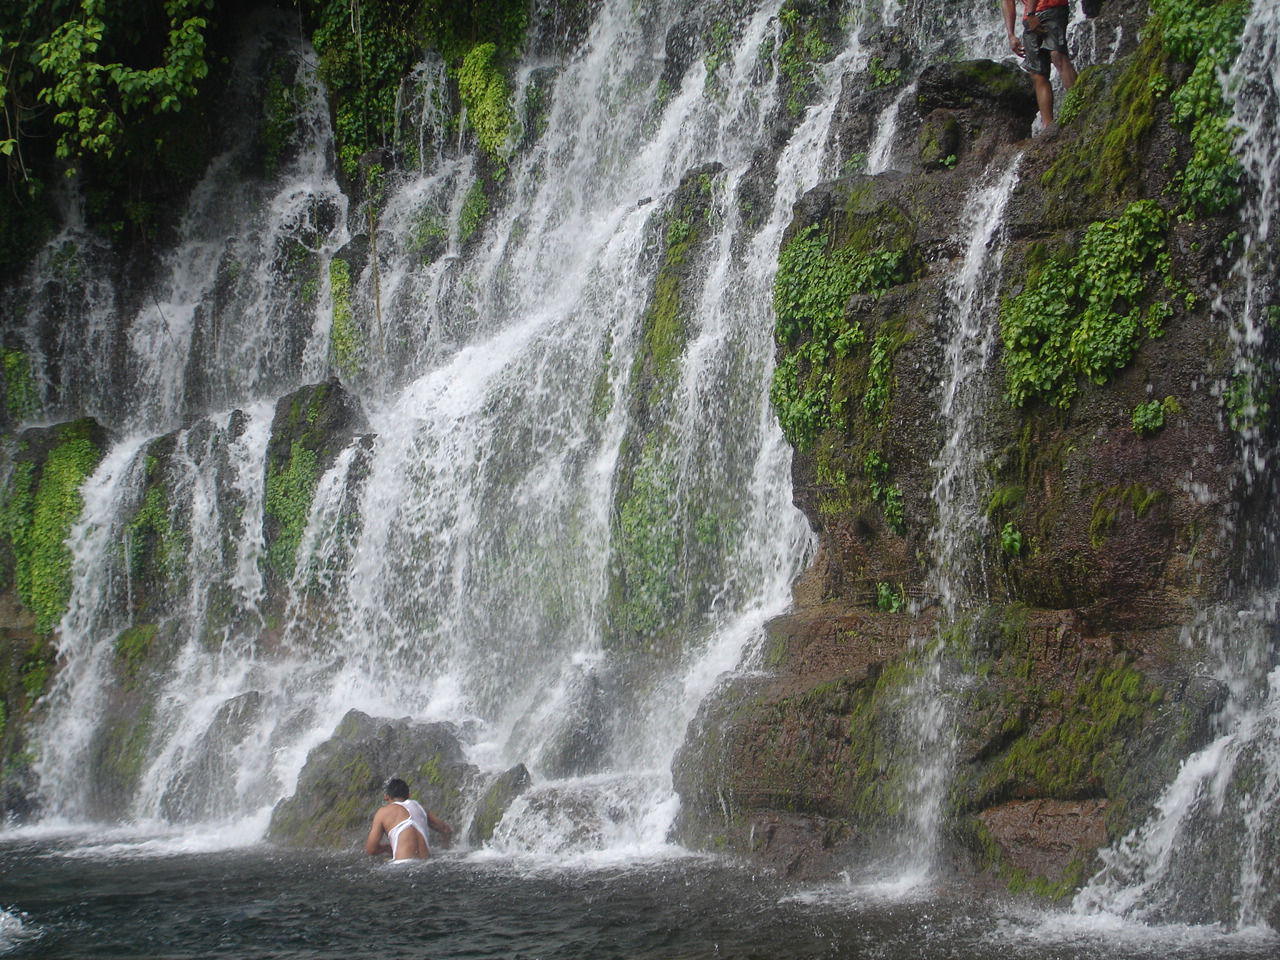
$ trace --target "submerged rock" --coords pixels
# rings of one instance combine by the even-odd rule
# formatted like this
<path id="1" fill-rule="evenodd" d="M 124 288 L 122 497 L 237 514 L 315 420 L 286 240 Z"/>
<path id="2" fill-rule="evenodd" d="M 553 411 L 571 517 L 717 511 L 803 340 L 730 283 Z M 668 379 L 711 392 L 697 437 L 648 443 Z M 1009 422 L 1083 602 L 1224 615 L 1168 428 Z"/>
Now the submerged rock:
<path id="1" fill-rule="evenodd" d="M 277 803 L 268 832 L 269 841 L 289 846 L 348 848 L 363 842 L 374 814 L 382 804 L 386 781 L 399 776 L 409 785 L 411 796 L 456 829 L 464 811 L 465 798 L 479 771 L 466 762 L 454 726 L 446 723 L 419 723 L 406 718 L 392 720 L 373 718 L 357 710 L 348 711 L 331 738 L 312 750 L 301 773 L 294 795 Z M 441 838 L 432 836 L 433 845 Z"/>

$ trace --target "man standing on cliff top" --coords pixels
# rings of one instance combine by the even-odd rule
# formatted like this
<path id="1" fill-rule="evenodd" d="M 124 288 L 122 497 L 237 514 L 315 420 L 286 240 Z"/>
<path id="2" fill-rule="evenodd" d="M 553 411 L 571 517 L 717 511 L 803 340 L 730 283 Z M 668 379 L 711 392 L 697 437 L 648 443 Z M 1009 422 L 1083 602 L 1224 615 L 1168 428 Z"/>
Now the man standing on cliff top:
<path id="1" fill-rule="evenodd" d="M 1002 0 L 1003 12 L 1009 43 L 1014 54 L 1023 58 L 1023 67 L 1032 77 L 1042 126 L 1046 132 L 1053 129 L 1053 90 L 1050 78 L 1050 66 L 1056 68 L 1065 90 L 1070 90 L 1076 79 L 1076 71 L 1068 55 L 1066 37 L 1069 14 L 1068 0 L 1024 0 L 1023 33 L 1020 39 L 1015 32 L 1016 0 Z"/>
<path id="2" fill-rule="evenodd" d="M 430 856 L 427 840 L 429 827 L 448 838 L 452 833 L 452 828 L 414 800 L 410 799 L 408 785 L 402 779 L 393 779 L 387 783 L 384 799 L 387 803 L 375 813 L 366 844 L 366 851 L 372 855 L 389 852 L 394 860 L 424 859 Z M 389 844 L 381 843 L 384 832 L 388 838 Z"/>

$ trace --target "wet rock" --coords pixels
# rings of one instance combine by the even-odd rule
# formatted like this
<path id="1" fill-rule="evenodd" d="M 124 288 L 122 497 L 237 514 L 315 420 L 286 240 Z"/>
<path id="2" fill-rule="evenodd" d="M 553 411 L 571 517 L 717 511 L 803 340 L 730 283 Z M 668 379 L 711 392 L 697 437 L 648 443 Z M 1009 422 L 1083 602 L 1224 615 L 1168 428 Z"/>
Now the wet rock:
<path id="1" fill-rule="evenodd" d="M 1000 848 L 1002 866 L 1020 871 L 1029 878 L 1063 875 L 1073 860 L 1092 859 L 1095 851 L 1107 842 L 1105 819 L 1107 801 L 1094 799 L 1078 801 L 1035 799 L 1014 801 L 985 810 L 978 814 L 990 837 Z"/>
<path id="2" fill-rule="evenodd" d="M 1026 121 L 1028 127 L 1038 111 L 1030 77 L 1014 67 L 988 60 L 968 60 L 932 64 L 923 70 L 918 81 L 917 108 L 921 116 L 926 116 L 938 109 L 960 110 L 979 109 L 990 112 L 1003 112 Z"/>
<path id="3" fill-rule="evenodd" d="M 249 691 L 224 702 L 210 723 L 188 754 L 197 758 L 194 763 L 184 765 L 182 774 L 166 791 L 161 801 L 161 811 L 167 820 L 178 822 L 203 822 L 235 808 L 235 783 L 238 749 L 258 721 L 264 699 L 260 691 Z"/>
<path id="4" fill-rule="evenodd" d="M 673 94 L 679 91 L 684 76 L 702 48 L 702 25 L 699 20 L 685 19 L 677 22 L 668 29 L 664 45 L 665 59 L 663 71 L 659 82 L 663 89 L 669 91 Z"/>
<path id="5" fill-rule="evenodd" d="M 386 781 L 399 776 L 409 785 L 411 796 L 452 826 L 458 825 L 464 810 L 467 793 L 479 774 L 476 768 L 466 762 L 453 725 L 442 723 L 419 723 L 406 718 L 392 720 L 375 718 L 351 709 L 328 740 L 312 750 L 299 777 L 295 794 L 277 803 L 268 832 L 268 839 L 281 845 L 344 848 L 360 844 L 366 837 L 373 815 L 382 804 Z M 440 839 L 432 836 L 433 846 Z"/>
<path id="6" fill-rule="evenodd" d="M 492 838 L 495 829 L 514 800 L 526 791 L 532 785 L 532 778 L 523 764 L 519 764 L 497 777 L 484 793 L 478 804 L 467 834 L 468 845 L 472 847 L 482 846 Z"/>

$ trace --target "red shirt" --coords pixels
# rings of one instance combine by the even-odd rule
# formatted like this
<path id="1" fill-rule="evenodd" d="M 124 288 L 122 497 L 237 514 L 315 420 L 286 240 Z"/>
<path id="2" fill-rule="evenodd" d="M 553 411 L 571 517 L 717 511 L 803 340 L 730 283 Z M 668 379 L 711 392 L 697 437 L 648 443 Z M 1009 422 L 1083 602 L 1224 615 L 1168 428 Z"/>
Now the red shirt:
<path id="1" fill-rule="evenodd" d="M 1024 0 L 1024 17 L 1035 12 L 1061 6 L 1066 6 L 1070 0 Z"/>

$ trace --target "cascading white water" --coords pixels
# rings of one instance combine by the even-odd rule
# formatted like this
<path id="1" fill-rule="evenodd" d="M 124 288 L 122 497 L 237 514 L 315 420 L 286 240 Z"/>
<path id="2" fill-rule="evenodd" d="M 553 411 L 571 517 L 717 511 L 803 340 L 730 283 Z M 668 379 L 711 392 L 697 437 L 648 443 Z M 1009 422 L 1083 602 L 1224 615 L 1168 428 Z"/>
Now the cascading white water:
<path id="1" fill-rule="evenodd" d="M 767 403 L 772 344 L 767 292 L 778 239 L 795 196 L 817 180 L 799 177 L 776 205 L 768 234 L 752 238 L 737 218 L 732 195 L 769 114 L 773 72 L 753 42 L 720 70 L 721 103 L 703 97 L 704 64 L 696 62 L 656 123 L 652 114 L 666 28 L 680 6 L 640 13 L 620 2 L 602 9 L 580 56 L 555 78 L 544 137 L 512 165 L 509 202 L 467 250 L 453 233 L 438 259 L 424 264 L 414 233 L 426 210 L 455 215 L 474 175 L 469 157 L 436 138 L 433 162 L 396 185 L 378 229 L 378 251 L 357 284 L 357 303 L 377 318 L 394 359 L 366 346 L 371 440 L 353 443 L 321 478 L 299 550 L 286 617 L 263 650 L 261 498 L 221 518 L 213 491 L 261 489 L 270 411 L 212 418 L 177 434 L 190 473 L 173 487 L 191 537 L 179 630 L 162 691 L 146 724 L 145 768 L 130 804 L 133 815 L 189 821 L 251 816 L 290 788 L 305 755 L 348 708 L 466 722 L 476 760 L 490 766 L 523 760 L 555 790 L 605 796 L 616 788 L 629 798 L 635 834 L 662 840 L 648 820 L 670 800 L 669 759 L 698 700 L 784 604 L 808 542 L 803 520 L 789 503 L 788 455 Z M 680 522 L 709 530 L 718 554 L 681 561 L 702 601 L 687 614 L 685 650 L 668 663 L 619 665 L 604 648 L 619 450 L 630 430 L 629 379 L 652 278 L 651 219 L 691 167 L 713 160 L 732 170 L 715 178 L 706 264 L 666 425 L 650 455 Z M 55 812 L 74 818 L 91 812 L 74 783 L 95 750 L 93 723 L 78 720 L 102 693 L 127 605 L 91 602 L 142 481 L 140 475 L 86 514 L 85 528 L 101 532 L 102 546 L 82 549 L 65 650 L 79 661 L 54 690 L 39 772 Z M 158 388 L 137 419 L 162 426 L 183 409 L 192 371 L 234 363 L 214 349 L 184 367 L 163 364 L 148 374 Z M 166 296 L 145 314 L 189 343 L 218 270 L 190 281 L 191 297 Z M 602 727 L 600 755 L 563 772 L 547 753 L 586 712 Z M 176 255 L 170 287 L 219 256 L 193 238 Z M 741 26 L 747 37 L 776 32 L 776 6 L 757 11 Z M 194 201 L 189 229 L 217 237 L 226 227 L 205 228 L 209 190 Z M 262 379 L 253 371 L 207 398 L 253 395 Z M 738 236 L 756 245 L 746 290 L 733 248 Z M 556 843 L 516 817 L 513 845 Z M 316 623 L 307 598 L 318 590 L 341 616 Z M 266 301 L 241 316 L 270 330 L 274 307 Z M 215 596 L 242 611 L 237 617 L 214 616 Z M 340 225 L 321 238 L 323 254 L 344 238 Z M 144 441 L 135 441 L 127 462 L 140 474 Z M 117 477 L 116 452 L 92 483 Z M 423 68 L 424 100 L 439 75 Z M 731 428 L 740 442 L 728 450 L 719 441 Z M 323 196 L 333 178 L 313 169 Z M 681 551 L 708 549 L 685 537 Z"/>
<path id="2" fill-rule="evenodd" d="M 1074 899 L 1076 912 L 1113 914 L 1153 921 L 1180 919 L 1244 927 L 1277 922 L 1277 855 L 1274 825 L 1280 810 L 1280 654 L 1280 601 L 1275 580 L 1276 516 L 1269 516 L 1252 535 L 1259 564 L 1243 573 L 1238 598 L 1205 613 L 1189 632 L 1188 641 L 1208 652 L 1206 667 L 1221 684 L 1226 703 L 1216 719 L 1218 737 L 1183 763 L 1147 823 L 1103 854 L 1104 867 Z M 1273 227 L 1280 169 L 1280 5 L 1255 2 L 1242 36 L 1247 39 L 1223 86 L 1240 132 L 1235 141 L 1247 182 L 1246 207 L 1241 218 L 1241 254 L 1232 271 L 1232 283 L 1242 294 L 1230 306 L 1220 301 L 1215 309 L 1226 314 L 1237 350 L 1236 383 L 1258 384 L 1274 378 L 1273 360 L 1263 355 L 1266 328 L 1274 322 L 1276 243 Z M 1258 412 L 1250 400 L 1238 413 L 1240 421 L 1228 424 L 1240 437 L 1240 475 L 1250 485 L 1269 485 L 1271 451 L 1256 424 Z"/>
<path id="3" fill-rule="evenodd" d="M 1020 154 L 985 171 L 966 201 L 957 238 L 965 254 L 947 284 L 944 312 L 938 317 L 944 349 L 939 412 L 943 427 L 943 444 L 932 464 L 936 474 L 932 493 L 938 516 L 930 537 L 934 565 L 928 585 L 941 607 L 940 634 L 917 642 L 924 644 L 920 674 L 904 693 L 914 718 L 913 775 L 907 787 L 908 831 L 904 838 L 907 872 L 927 876 L 936 853 L 940 816 L 954 756 L 954 728 L 947 700 L 958 680 L 945 677 L 948 656 L 946 631 L 955 628 L 964 609 L 989 597 L 980 545 L 986 529 L 982 467 L 990 453 L 981 429 L 985 409 L 995 398 L 993 385 L 999 382 L 992 372 L 998 328 L 994 297 L 999 288 L 999 244 L 1005 208 L 1017 182 Z"/>

